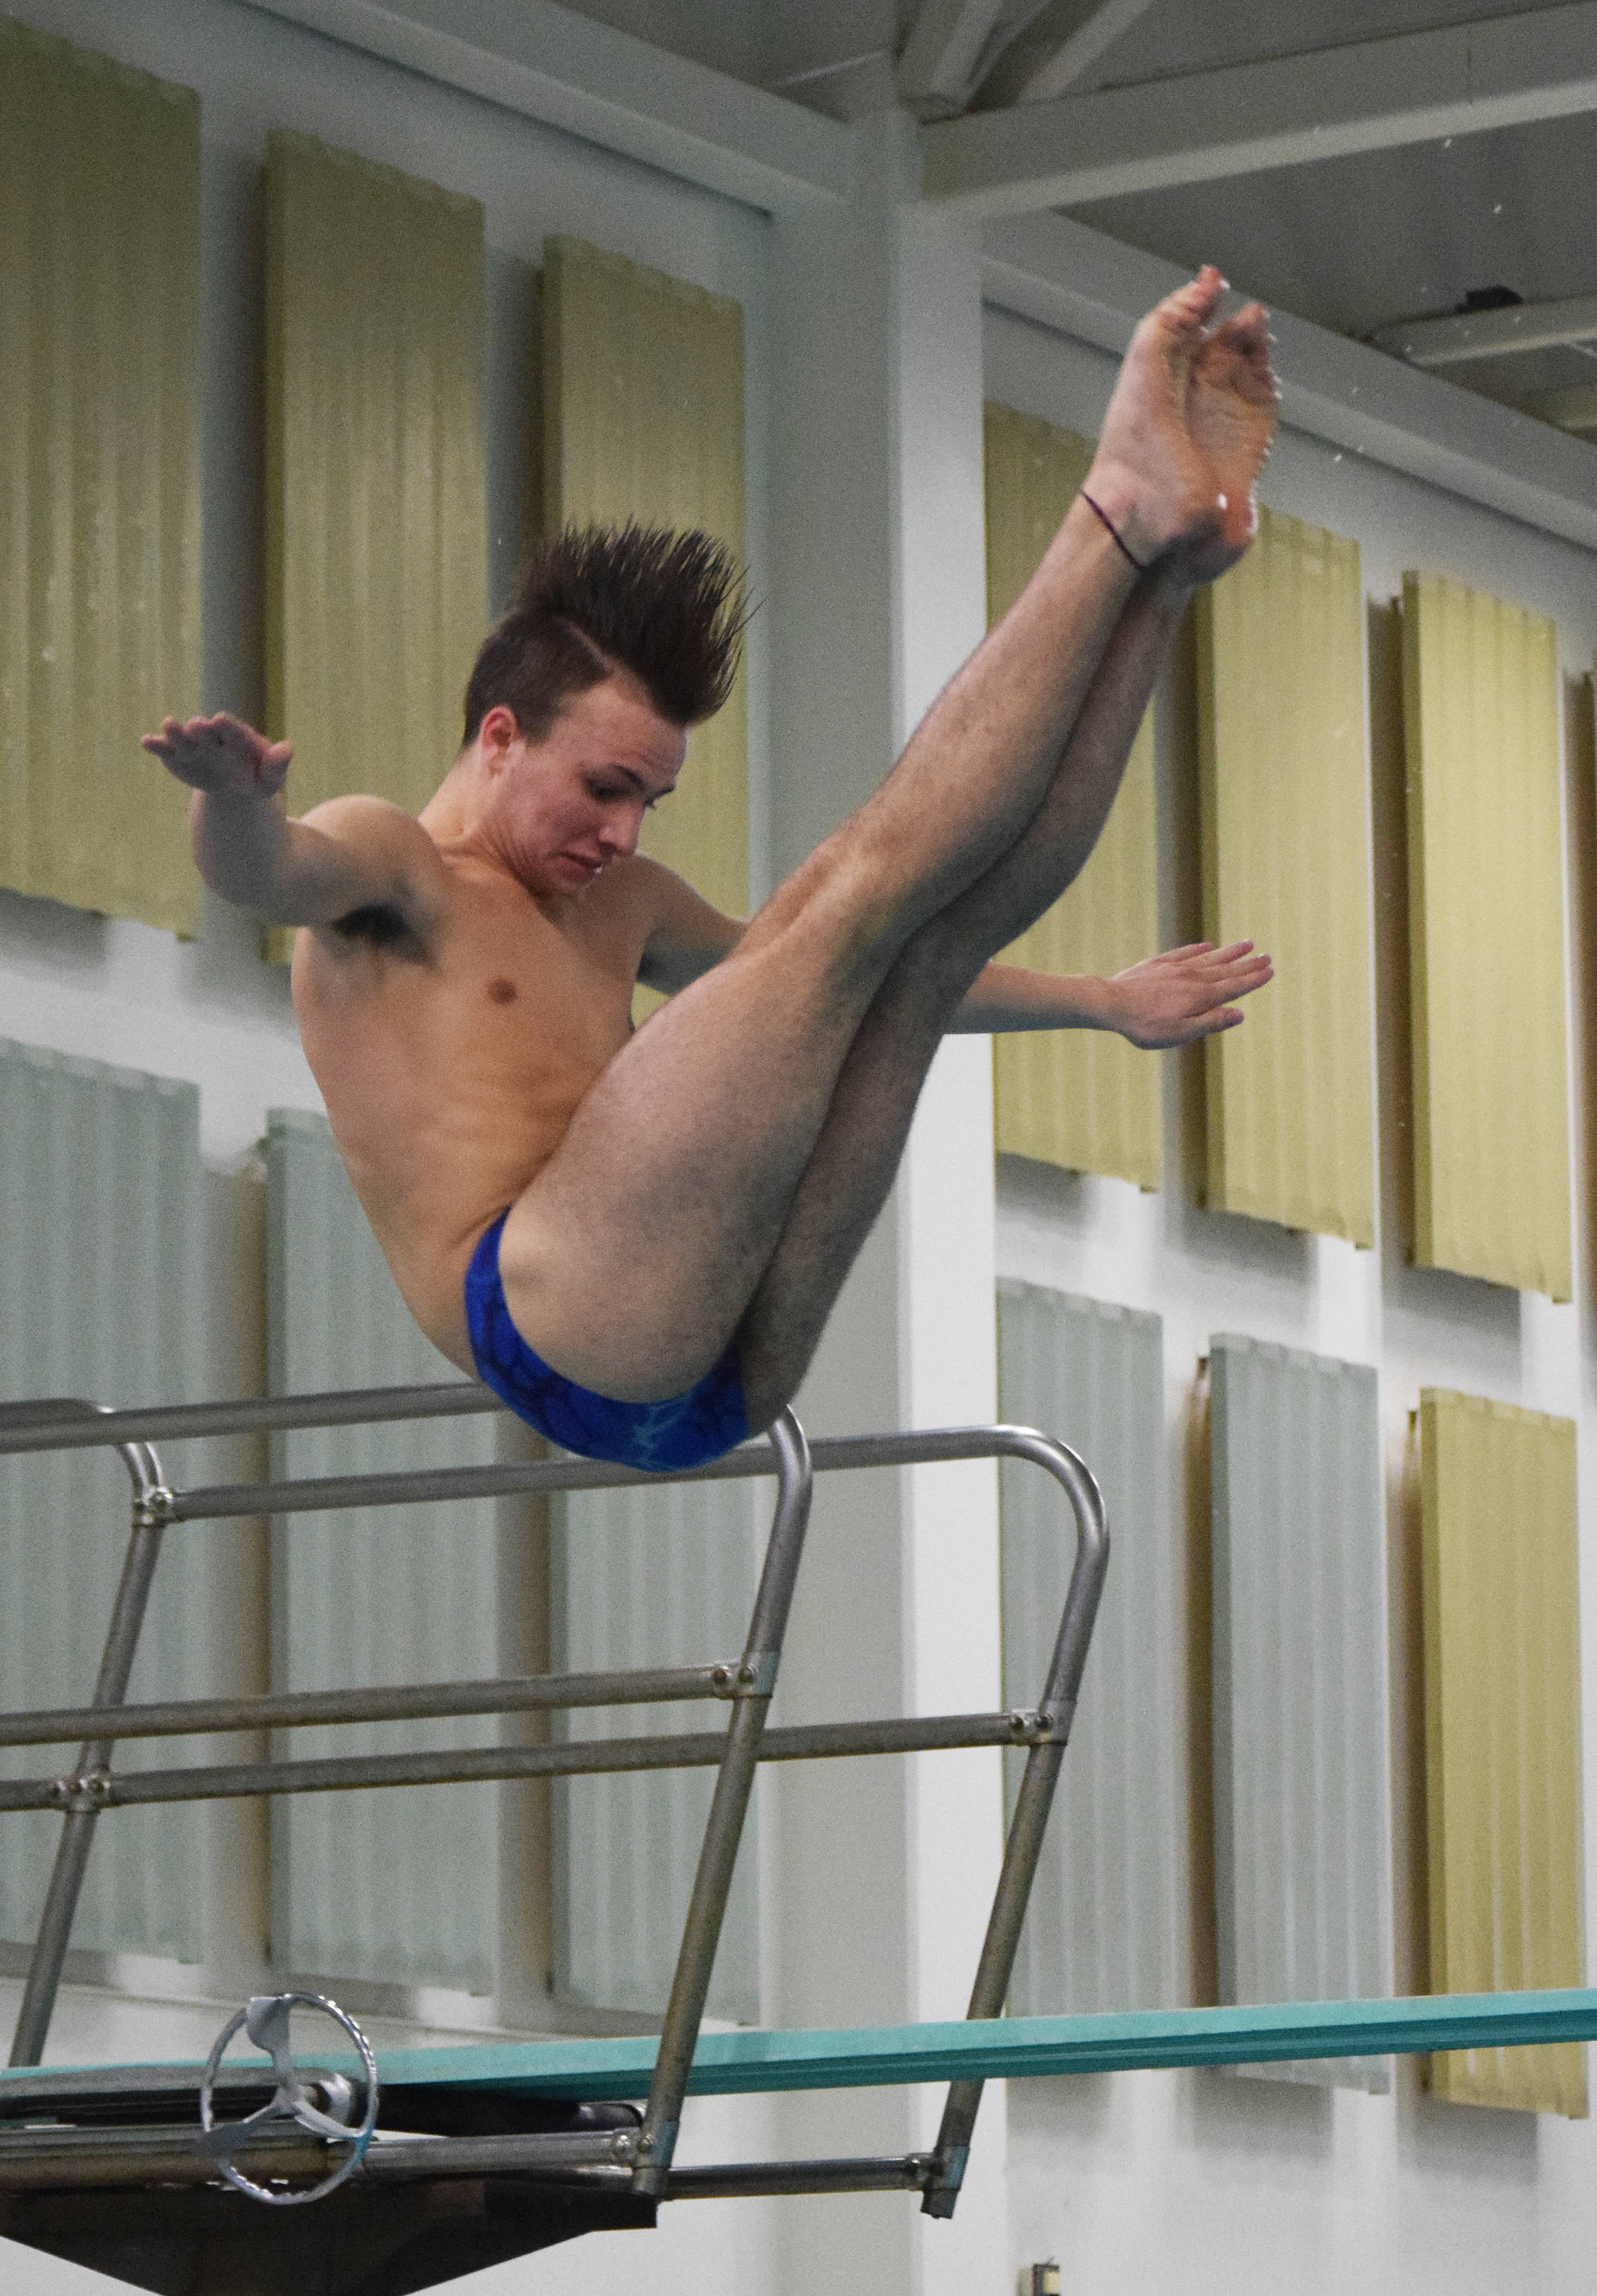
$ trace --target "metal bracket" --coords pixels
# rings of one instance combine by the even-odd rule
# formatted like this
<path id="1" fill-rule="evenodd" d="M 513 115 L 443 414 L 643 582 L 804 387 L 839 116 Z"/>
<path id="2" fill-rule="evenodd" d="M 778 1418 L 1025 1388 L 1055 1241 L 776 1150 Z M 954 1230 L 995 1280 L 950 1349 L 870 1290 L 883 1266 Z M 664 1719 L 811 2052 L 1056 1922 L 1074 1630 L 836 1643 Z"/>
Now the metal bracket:
<path id="1" fill-rule="evenodd" d="M 779 1651 L 770 1650 L 749 1653 L 737 1662 L 720 1662 L 711 1670 L 711 1680 L 716 1694 L 730 1700 L 771 1696 L 774 1689 L 780 1657 Z"/>
<path id="2" fill-rule="evenodd" d="M 141 1491 L 135 1500 L 133 1507 L 133 1522 L 137 1529 L 164 1528 L 177 1519 L 177 1500 L 176 1493 L 168 1487 L 157 1483 Z"/>
<path id="3" fill-rule="evenodd" d="M 937 2218 L 952 2218 L 968 2163 L 970 2146 L 964 2144 L 951 2148 L 945 2158 L 934 2158 L 931 2174 L 924 2188 L 922 2213 Z"/>
<path id="4" fill-rule="evenodd" d="M 112 1806 L 115 1800 L 115 1783 L 110 1772 L 102 1767 L 56 1778 L 51 1785 L 51 1802 L 69 1811 L 94 1813 Z"/>

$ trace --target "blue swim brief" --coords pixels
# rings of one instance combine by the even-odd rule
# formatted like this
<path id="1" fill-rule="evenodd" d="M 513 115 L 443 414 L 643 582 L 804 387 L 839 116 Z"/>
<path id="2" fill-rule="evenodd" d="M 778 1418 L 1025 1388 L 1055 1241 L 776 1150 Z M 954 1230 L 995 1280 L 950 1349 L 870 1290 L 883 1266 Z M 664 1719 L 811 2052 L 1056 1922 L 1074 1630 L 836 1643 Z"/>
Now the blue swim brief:
<path id="1" fill-rule="evenodd" d="M 506 1215 L 502 1215 L 482 1234 L 464 1280 L 464 1304 L 474 1360 L 480 1378 L 520 1418 L 562 1448 L 586 1457 L 655 1472 L 693 1467 L 722 1456 L 749 1435 L 735 1341 L 708 1373 L 687 1392 L 655 1402 L 622 1402 L 582 1388 L 548 1366 L 521 1337 L 508 1311 L 499 1270 L 499 1244 Z"/>

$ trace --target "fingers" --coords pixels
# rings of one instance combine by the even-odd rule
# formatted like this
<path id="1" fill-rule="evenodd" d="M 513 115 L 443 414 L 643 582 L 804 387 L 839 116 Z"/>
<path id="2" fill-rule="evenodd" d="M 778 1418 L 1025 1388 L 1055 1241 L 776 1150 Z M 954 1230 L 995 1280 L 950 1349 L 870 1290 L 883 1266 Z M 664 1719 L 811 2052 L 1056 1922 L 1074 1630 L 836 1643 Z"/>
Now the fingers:
<path id="1" fill-rule="evenodd" d="M 1190 945 L 1188 952 L 1175 951 L 1171 954 L 1189 954 L 1206 962 L 1211 968 L 1249 962 L 1269 963 L 1268 955 L 1257 950 L 1257 945 L 1250 939 L 1242 939 L 1228 944 L 1219 945 L 1205 941 Z"/>
<path id="2" fill-rule="evenodd" d="M 1261 978 L 1268 977 L 1272 961 L 1266 955 L 1255 953 L 1255 945 L 1248 939 L 1219 947 L 1207 942 L 1189 944 L 1167 951 L 1150 962 L 1167 967 L 1177 967 L 1191 972 L 1197 980 L 1210 981 L 1233 975 L 1239 978 L 1256 973 Z"/>
<path id="3" fill-rule="evenodd" d="M 1216 1024 L 1222 1005 L 1229 1005 L 1233 1000 L 1253 994 L 1274 978 L 1273 966 L 1268 957 L 1255 957 L 1244 961 L 1208 968 L 1192 985 L 1183 1018 L 1200 1021 L 1205 1029 Z"/>
<path id="4" fill-rule="evenodd" d="M 294 752 L 287 742 L 272 742 L 242 721 L 225 711 L 181 720 L 168 715 L 158 733 L 141 737 L 141 747 L 192 785 L 247 791 L 253 788 L 269 794 L 280 786 Z"/>

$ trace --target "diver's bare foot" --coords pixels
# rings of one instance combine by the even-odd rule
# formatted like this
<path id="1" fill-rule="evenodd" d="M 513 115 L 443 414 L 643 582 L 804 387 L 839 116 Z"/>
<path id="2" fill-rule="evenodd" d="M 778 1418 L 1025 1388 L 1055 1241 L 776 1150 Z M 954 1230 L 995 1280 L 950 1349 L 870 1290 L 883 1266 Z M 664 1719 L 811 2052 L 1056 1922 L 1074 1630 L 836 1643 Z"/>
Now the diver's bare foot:
<path id="1" fill-rule="evenodd" d="M 1210 582 L 1241 557 L 1257 527 L 1256 485 L 1270 448 L 1279 416 L 1279 390 L 1270 363 L 1267 315 L 1254 302 L 1217 326 L 1198 349 L 1189 369 L 1187 423 L 1193 442 L 1214 477 L 1223 511 L 1218 529 L 1179 550 L 1184 573 L 1194 582 Z"/>
<path id="2" fill-rule="evenodd" d="M 1216 480 L 1192 432 L 1190 411 L 1193 370 L 1210 340 L 1205 332 L 1226 285 L 1216 268 L 1205 265 L 1195 279 L 1167 298 L 1141 321 L 1133 337 L 1106 414 L 1085 488 L 1137 560 L 1148 565 L 1173 549 L 1207 545 L 1224 521 Z"/>

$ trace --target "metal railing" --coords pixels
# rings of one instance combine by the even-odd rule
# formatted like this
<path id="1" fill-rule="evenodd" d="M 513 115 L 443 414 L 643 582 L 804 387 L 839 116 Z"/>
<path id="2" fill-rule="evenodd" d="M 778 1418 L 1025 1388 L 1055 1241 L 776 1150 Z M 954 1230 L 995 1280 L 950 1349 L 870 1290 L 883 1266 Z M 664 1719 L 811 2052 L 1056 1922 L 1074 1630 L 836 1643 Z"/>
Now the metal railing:
<path id="1" fill-rule="evenodd" d="M 652 2199 L 797 2191 L 919 2189 L 928 2214 L 953 2213 L 982 2091 L 979 2079 L 952 2083 L 934 2151 L 889 2159 L 672 2168 L 680 2116 L 757 1764 L 767 1761 L 1001 1745 L 1028 1749 L 967 2014 L 990 2020 L 1002 2012 L 1109 1559 L 1102 1494 L 1077 1455 L 1035 1430 L 997 1426 L 808 1441 L 788 1411 L 765 1438 L 695 1470 L 654 1475 L 565 1456 L 540 1463 L 171 1488 L 152 1446 L 157 1440 L 489 1413 L 501 1407 L 481 1387 L 453 1384 L 122 1412 L 76 1399 L 0 1406 L 0 1455 L 114 1447 L 134 1486 L 130 1538 L 91 1705 L 0 1715 L 0 1746 L 81 1742 L 70 1775 L 0 1782 L 0 1810 L 61 1808 L 63 1825 L 10 2055 L 13 2068 L 40 2063 L 96 1824 L 119 1806 L 374 1787 L 714 1765 L 717 1781 L 641 2128 L 586 2134 L 524 2134 L 374 2145 L 356 2173 L 373 2182 L 495 2170 L 569 2184 L 614 2184 Z M 438 1501 L 775 1476 L 779 1490 L 749 1628 L 741 1655 L 697 1667 L 128 1705 L 126 1691 L 166 1529 L 181 1523 Z M 1030 1460 L 1057 1480 L 1075 1519 L 1076 1557 L 1051 1662 L 1036 1707 L 1007 1711 L 768 1728 L 766 1724 L 808 1521 L 814 1472 L 1003 1457 Z M 280 1759 L 117 1773 L 111 1760 L 117 1742 L 307 1726 L 707 1699 L 731 1703 L 725 1731 L 312 1760 Z M 0 2133 L 0 2185 L 210 2181 L 216 2157 L 173 2129 Z M 298 2135 L 239 2151 L 237 2166 L 269 2178 L 326 2169 L 330 2148 Z"/>

